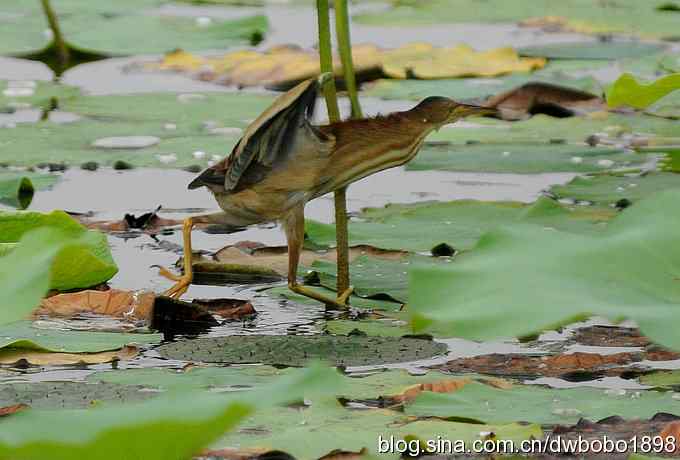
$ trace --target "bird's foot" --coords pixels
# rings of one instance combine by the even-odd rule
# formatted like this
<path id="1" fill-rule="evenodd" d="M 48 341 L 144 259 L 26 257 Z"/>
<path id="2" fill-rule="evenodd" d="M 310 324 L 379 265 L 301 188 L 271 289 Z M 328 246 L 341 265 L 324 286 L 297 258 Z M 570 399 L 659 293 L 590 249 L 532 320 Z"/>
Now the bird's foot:
<path id="1" fill-rule="evenodd" d="M 176 282 L 172 287 L 163 293 L 164 296 L 170 297 L 175 299 L 179 299 L 188 289 L 192 282 L 193 277 L 191 274 L 187 275 L 180 276 L 176 275 L 166 268 L 161 266 L 154 266 L 159 269 L 159 274 L 164 277 Z"/>
<path id="2" fill-rule="evenodd" d="M 354 287 L 350 286 L 341 294 L 336 298 L 337 302 L 341 304 L 346 305 L 348 304 L 348 300 L 354 291 Z"/>
<path id="3" fill-rule="evenodd" d="M 188 289 L 191 284 L 192 280 L 192 276 L 182 276 L 176 284 L 166 291 L 165 291 L 163 295 L 170 297 L 174 299 L 179 299 Z"/>
<path id="4" fill-rule="evenodd" d="M 345 310 L 349 309 L 348 299 L 352 292 L 353 288 L 348 289 L 335 299 L 325 296 L 305 286 L 290 283 L 288 287 L 292 291 L 296 293 L 316 300 L 325 304 L 332 309 Z"/>

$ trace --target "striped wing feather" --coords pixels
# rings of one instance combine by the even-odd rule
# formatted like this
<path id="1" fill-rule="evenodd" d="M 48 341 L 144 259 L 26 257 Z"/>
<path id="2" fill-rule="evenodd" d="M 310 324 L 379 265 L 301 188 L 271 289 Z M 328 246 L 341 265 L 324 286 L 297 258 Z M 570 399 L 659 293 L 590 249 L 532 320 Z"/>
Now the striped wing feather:
<path id="1" fill-rule="evenodd" d="M 285 158 L 290 154 L 289 150 L 294 144 L 294 136 L 313 114 L 318 88 L 317 79 L 310 79 L 298 85 L 282 95 L 252 123 L 248 127 L 230 155 L 218 163 L 204 171 L 189 184 L 190 189 L 206 185 L 223 186 L 225 191 L 230 191 L 259 182 L 279 159 Z"/>

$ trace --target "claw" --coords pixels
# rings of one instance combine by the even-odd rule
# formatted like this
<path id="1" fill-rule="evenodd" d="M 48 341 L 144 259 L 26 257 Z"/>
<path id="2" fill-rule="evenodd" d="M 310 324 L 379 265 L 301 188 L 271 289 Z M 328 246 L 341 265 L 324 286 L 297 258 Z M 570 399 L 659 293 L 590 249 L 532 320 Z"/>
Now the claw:
<path id="1" fill-rule="evenodd" d="M 183 276 L 177 279 L 177 283 L 169 289 L 162 294 L 173 299 L 179 299 L 188 289 L 190 285 L 192 280 L 192 276 Z"/>
<path id="2" fill-rule="evenodd" d="M 152 265 L 151 268 L 156 268 L 159 270 L 158 274 L 172 281 L 178 282 L 181 280 L 181 276 L 173 274 L 169 269 L 159 265 Z"/>
<path id="3" fill-rule="evenodd" d="M 351 293 L 350 289 L 344 292 L 341 296 L 336 299 L 331 298 L 323 295 L 305 286 L 302 286 L 296 283 L 295 284 L 291 283 L 288 287 L 292 291 L 299 294 L 313 299 L 323 303 L 332 309 L 345 310 L 349 309 L 347 299 Z"/>
<path id="4" fill-rule="evenodd" d="M 348 305 L 348 300 L 351 295 L 354 291 L 354 288 L 355 287 L 351 286 L 348 288 L 341 294 L 337 297 L 337 302 L 340 304 L 344 305 Z"/>

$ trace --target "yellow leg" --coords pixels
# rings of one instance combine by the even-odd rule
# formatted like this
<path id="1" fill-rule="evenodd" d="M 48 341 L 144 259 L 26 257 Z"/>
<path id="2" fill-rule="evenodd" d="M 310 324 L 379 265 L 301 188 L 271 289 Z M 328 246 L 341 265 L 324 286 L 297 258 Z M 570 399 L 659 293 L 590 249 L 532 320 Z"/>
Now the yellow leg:
<path id="1" fill-rule="evenodd" d="M 193 279 L 192 258 L 191 233 L 194 223 L 192 218 L 184 219 L 182 235 L 183 233 L 183 256 L 184 272 L 182 276 L 178 277 L 171 274 L 168 270 L 161 267 L 160 274 L 176 281 L 176 284 L 164 293 L 164 295 L 177 299 L 181 297 L 188 289 Z"/>
<path id="2" fill-rule="evenodd" d="M 283 226 L 286 234 L 288 245 L 288 286 L 290 290 L 294 292 L 316 300 L 336 309 L 348 309 L 348 299 L 352 292 L 351 287 L 346 290 L 339 296 L 335 299 L 325 296 L 316 292 L 308 287 L 297 284 L 297 270 L 304 237 L 304 206 L 299 206 L 289 214 L 283 222 Z"/>

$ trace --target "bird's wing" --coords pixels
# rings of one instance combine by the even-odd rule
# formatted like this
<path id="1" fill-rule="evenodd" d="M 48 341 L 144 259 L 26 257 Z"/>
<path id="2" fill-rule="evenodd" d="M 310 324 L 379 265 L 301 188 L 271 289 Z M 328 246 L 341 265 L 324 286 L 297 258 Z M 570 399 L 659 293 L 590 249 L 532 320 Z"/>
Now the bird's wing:
<path id="1" fill-rule="evenodd" d="M 233 191 L 241 182 L 256 183 L 264 177 L 278 159 L 287 158 L 297 133 L 308 132 L 309 120 L 313 114 L 319 84 L 315 77 L 301 83 L 282 95 L 252 123 L 248 127 L 230 155 L 218 163 L 204 171 L 189 184 L 190 189 L 206 185 L 223 186 L 226 191 Z"/>

